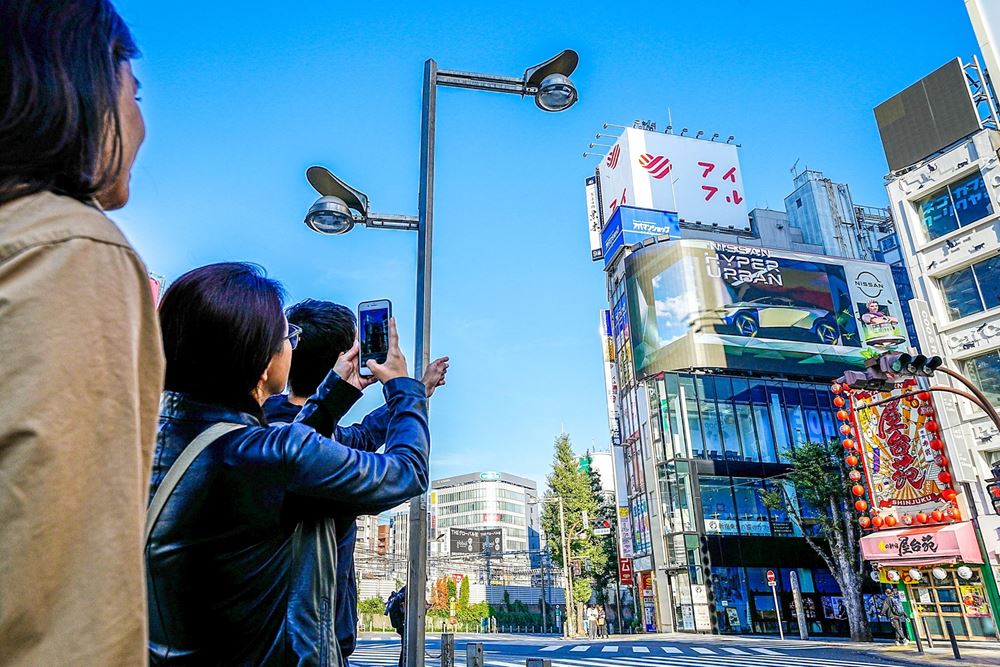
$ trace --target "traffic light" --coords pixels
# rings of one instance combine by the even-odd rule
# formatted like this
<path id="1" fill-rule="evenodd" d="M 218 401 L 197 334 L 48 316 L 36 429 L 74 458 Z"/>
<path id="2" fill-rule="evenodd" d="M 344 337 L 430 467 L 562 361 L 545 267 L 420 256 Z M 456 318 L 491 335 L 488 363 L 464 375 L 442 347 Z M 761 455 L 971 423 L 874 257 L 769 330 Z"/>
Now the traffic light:
<path id="1" fill-rule="evenodd" d="M 943 360 L 937 356 L 928 357 L 922 354 L 912 355 L 905 353 L 890 353 L 881 355 L 880 364 L 884 358 L 888 363 L 891 371 L 902 376 L 920 376 L 931 377 L 937 369 L 943 364 Z"/>

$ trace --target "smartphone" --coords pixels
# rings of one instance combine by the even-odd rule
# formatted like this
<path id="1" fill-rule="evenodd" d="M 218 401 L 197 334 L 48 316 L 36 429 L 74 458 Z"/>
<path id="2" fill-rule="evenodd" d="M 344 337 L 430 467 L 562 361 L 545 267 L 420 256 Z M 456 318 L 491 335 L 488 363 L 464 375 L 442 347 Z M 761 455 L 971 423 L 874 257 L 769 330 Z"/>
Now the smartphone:
<path id="1" fill-rule="evenodd" d="M 359 364 L 360 375 L 364 377 L 371 377 L 371 372 L 367 367 L 367 361 L 371 359 L 380 364 L 385 362 L 387 356 L 389 343 L 389 320 L 392 315 L 392 303 L 387 299 L 380 299 L 360 303 L 358 309 L 360 356 Z"/>

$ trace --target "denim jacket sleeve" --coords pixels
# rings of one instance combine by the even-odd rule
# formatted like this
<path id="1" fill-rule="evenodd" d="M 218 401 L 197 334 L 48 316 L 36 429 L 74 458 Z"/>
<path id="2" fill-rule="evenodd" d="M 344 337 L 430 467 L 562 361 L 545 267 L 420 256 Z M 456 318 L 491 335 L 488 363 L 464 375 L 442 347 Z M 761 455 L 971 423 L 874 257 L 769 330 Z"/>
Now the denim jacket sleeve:
<path id="1" fill-rule="evenodd" d="M 398 378 L 386 383 L 383 389 L 386 400 L 387 427 L 385 452 L 380 454 L 356 450 L 321 435 L 307 425 L 298 423 L 291 425 L 284 456 L 289 476 L 289 492 L 305 497 L 334 501 L 367 513 L 379 513 L 427 490 L 429 476 L 428 468 L 429 440 L 426 391 L 422 383 L 410 378 Z M 324 382 L 314 399 L 320 402 L 329 399 L 323 393 L 333 387 Z"/>

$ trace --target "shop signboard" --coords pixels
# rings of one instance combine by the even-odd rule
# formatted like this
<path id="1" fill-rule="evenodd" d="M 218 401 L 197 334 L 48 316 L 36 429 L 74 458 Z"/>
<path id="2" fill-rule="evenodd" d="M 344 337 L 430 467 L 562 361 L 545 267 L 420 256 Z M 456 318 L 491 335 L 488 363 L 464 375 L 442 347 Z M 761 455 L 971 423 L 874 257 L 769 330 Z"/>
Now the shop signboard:
<path id="1" fill-rule="evenodd" d="M 610 309 L 603 309 L 600 313 L 600 333 L 604 366 L 604 375 L 609 426 L 609 432 L 613 447 L 621 444 L 621 438 L 618 423 L 618 392 L 615 350 L 612 323 L 612 315 Z"/>
<path id="2" fill-rule="evenodd" d="M 592 261 L 597 261 L 603 258 L 601 239 L 602 220 L 598 196 L 597 175 L 586 177 L 585 184 L 586 202 L 591 253 Z"/>
<path id="3" fill-rule="evenodd" d="M 983 560 L 972 523 L 967 521 L 954 524 L 881 531 L 861 537 L 862 554 L 865 560 L 879 564 L 896 566 L 962 562 L 972 564 L 982 564 Z"/>
<path id="4" fill-rule="evenodd" d="M 749 230 L 750 226 L 737 148 L 735 144 L 704 140 L 685 136 L 629 128 L 624 130 L 599 167 L 600 179 L 600 198 L 604 220 L 610 221 L 611 215 L 619 206 L 633 206 L 662 211 L 676 211 L 681 221 L 721 227 L 727 229 Z"/>
<path id="5" fill-rule="evenodd" d="M 606 268 L 616 261 L 618 253 L 623 247 L 638 244 L 650 238 L 665 238 L 676 239 L 681 237 L 678 217 L 676 213 L 625 206 L 620 206 L 615 210 L 601 234 L 602 252 Z"/>
<path id="6" fill-rule="evenodd" d="M 629 558 L 619 558 L 619 577 L 621 585 L 632 585 L 634 581 L 633 576 L 632 560 Z"/>
<path id="7" fill-rule="evenodd" d="M 660 372 L 698 368 L 722 368 L 834 377 L 850 367 L 862 367 L 866 358 L 885 351 L 909 347 L 890 267 L 883 263 L 831 258 L 819 255 L 682 238 L 675 242 L 643 246 L 625 258 L 626 286 L 633 360 L 637 372 L 644 377 Z"/>
<path id="8" fill-rule="evenodd" d="M 912 516 L 919 512 L 930 513 L 942 504 L 941 493 L 946 487 L 939 482 L 938 475 L 943 471 L 938 454 L 930 445 L 931 438 L 922 426 L 934 415 L 932 411 L 921 409 L 922 402 L 914 396 L 890 401 L 882 405 L 855 411 L 858 429 L 858 439 L 862 452 L 862 460 L 869 481 L 872 504 L 883 511 L 895 510 Z M 860 399 L 865 403 L 891 397 L 892 393 L 862 391 L 852 395 L 852 401 Z"/>

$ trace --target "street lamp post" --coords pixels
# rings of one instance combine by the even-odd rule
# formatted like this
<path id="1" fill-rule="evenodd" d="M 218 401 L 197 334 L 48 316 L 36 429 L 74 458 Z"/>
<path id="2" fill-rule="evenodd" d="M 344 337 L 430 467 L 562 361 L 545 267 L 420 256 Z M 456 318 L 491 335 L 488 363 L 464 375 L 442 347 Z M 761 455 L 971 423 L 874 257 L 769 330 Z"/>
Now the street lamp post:
<path id="1" fill-rule="evenodd" d="M 564 506 L 563 498 L 560 496 L 546 496 L 532 504 L 538 504 L 550 501 L 557 501 L 559 506 L 559 511 L 561 544 L 563 556 L 563 565 L 565 585 L 564 593 L 566 612 L 566 617 L 564 623 L 564 636 L 568 638 L 570 635 L 570 629 L 572 626 L 573 610 L 573 587 L 569 559 L 569 540 L 566 532 Z"/>
<path id="2" fill-rule="evenodd" d="M 420 168 L 418 202 L 418 250 L 417 267 L 415 376 L 420 378 L 430 359 L 430 324 L 436 121 L 436 94 L 438 86 L 533 96 L 538 107 L 545 111 L 557 112 L 567 109 L 577 101 L 577 90 L 569 79 L 578 62 L 578 56 L 573 50 L 565 50 L 556 56 L 529 69 L 519 78 L 458 71 L 439 70 L 435 59 L 425 61 L 422 94 Z M 424 592 L 426 588 L 427 564 L 426 544 L 428 523 L 426 493 L 410 501 L 410 530 L 407 611 L 405 619 L 406 667 L 424 667 L 425 622 Z"/>

